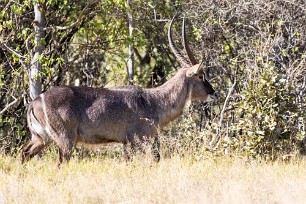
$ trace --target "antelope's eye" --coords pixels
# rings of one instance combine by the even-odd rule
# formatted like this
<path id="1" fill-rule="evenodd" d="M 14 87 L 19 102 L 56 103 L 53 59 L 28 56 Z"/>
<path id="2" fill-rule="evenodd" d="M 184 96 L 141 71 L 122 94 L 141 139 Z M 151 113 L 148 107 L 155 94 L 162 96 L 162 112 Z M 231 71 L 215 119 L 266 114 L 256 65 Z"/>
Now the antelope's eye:
<path id="1" fill-rule="evenodd" d="M 200 75 L 199 78 L 200 79 L 203 81 L 205 81 L 205 79 L 204 75 Z"/>

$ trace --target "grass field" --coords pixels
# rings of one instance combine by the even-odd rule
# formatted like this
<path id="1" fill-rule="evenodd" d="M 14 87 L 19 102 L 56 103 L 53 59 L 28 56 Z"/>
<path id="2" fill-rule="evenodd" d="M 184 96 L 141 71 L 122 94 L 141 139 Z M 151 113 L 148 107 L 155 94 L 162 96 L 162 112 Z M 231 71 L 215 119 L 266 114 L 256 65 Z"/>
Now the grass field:
<path id="1" fill-rule="evenodd" d="M 208 158 L 197 161 L 191 160 L 189 156 L 183 157 L 175 156 L 171 158 L 163 158 L 157 165 L 149 158 L 139 156 L 130 162 L 126 162 L 119 158 L 94 159 L 72 160 L 58 169 L 54 158 L 46 157 L 31 160 L 23 166 L 14 157 L 0 156 L 0 203 L 122 203 L 305 203 L 306 197 L 306 163 L 303 159 L 287 162 L 260 163 L 256 162 L 246 162 L 242 159 L 222 157 L 218 158 Z"/>

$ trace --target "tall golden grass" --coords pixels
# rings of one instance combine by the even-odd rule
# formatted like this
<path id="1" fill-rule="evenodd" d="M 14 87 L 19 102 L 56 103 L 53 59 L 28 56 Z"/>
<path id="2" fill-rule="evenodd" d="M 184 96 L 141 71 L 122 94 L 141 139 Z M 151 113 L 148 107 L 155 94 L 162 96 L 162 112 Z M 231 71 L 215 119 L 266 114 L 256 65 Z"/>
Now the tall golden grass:
<path id="1" fill-rule="evenodd" d="M 306 162 L 302 159 L 295 159 L 289 162 L 277 162 L 269 163 L 247 162 L 240 158 L 223 157 L 217 158 L 212 157 L 198 160 L 192 159 L 188 156 L 181 157 L 177 155 L 170 158 L 164 158 L 157 164 L 153 162 L 151 158 L 139 155 L 130 162 L 126 162 L 118 157 L 101 159 L 101 158 L 79 160 L 75 158 L 58 169 L 54 158 L 48 156 L 39 159 L 35 158 L 22 166 L 17 158 L 6 156 L 0 156 L 0 203 L 122 203 L 304 203 L 306 199 Z"/>

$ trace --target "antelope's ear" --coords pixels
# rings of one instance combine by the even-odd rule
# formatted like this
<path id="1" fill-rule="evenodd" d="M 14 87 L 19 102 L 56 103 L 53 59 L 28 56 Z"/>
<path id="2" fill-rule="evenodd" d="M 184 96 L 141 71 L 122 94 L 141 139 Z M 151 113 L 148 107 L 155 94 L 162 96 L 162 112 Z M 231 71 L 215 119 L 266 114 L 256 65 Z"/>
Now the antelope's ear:
<path id="1" fill-rule="evenodd" d="M 191 67 L 187 70 L 186 75 L 188 77 L 192 77 L 202 73 L 202 70 L 200 68 L 200 64 L 197 64 Z"/>

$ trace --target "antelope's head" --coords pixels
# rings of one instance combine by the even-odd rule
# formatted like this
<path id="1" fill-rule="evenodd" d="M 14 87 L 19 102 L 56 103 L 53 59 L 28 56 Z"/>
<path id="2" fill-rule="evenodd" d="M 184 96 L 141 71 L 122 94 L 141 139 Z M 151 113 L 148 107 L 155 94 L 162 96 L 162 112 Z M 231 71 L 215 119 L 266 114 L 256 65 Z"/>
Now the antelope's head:
<path id="1" fill-rule="evenodd" d="M 171 28 L 174 20 L 176 16 L 174 16 L 170 23 L 168 30 L 168 39 L 170 47 L 172 51 L 178 60 L 181 66 L 180 70 L 181 69 L 185 71 L 186 77 L 188 81 L 188 85 L 190 89 L 190 99 L 193 101 L 200 101 L 207 102 L 215 100 L 217 98 L 214 90 L 211 85 L 205 77 L 205 73 L 202 67 L 202 63 L 198 63 L 195 58 L 189 46 L 186 36 L 185 22 L 185 18 L 183 18 L 182 33 L 182 42 L 185 50 L 189 59 L 185 58 L 178 48 L 175 45 L 172 36 Z"/>

